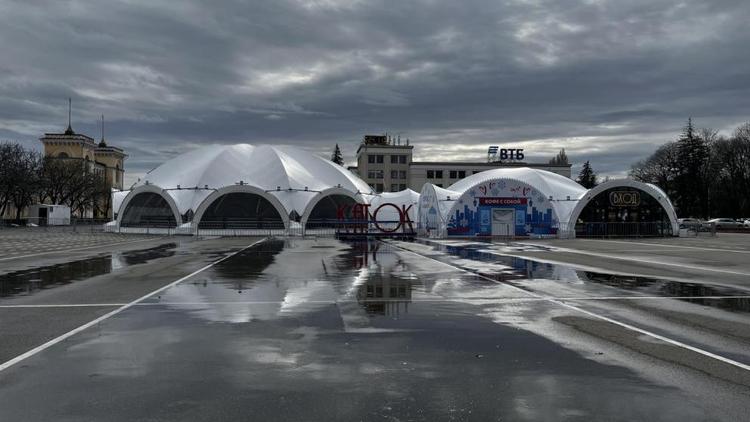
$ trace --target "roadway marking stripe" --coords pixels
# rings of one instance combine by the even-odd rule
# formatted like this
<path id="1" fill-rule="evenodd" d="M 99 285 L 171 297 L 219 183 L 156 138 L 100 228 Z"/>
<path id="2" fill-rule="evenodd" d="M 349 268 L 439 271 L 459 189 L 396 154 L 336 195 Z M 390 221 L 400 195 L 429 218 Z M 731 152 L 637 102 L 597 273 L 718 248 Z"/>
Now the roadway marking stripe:
<path id="1" fill-rule="evenodd" d="M 45 252 L 27 255 L 15 256 L 0 258 L 0 261 L 33 257 L 38 256 L 59 252 L 70 252 L 89 249 L 100 247 L 105 248 L 103 247 L 122 245 L 135 243 L 147 241 L 152 240 L 157 240 L 163 238 L 164 236 L 156 238 L 143 239 L 125 242 L 120 242 L 105 244 L 95 245 L 86 247 L 70 249 L 57 249 Z"/>
<path id="2" fill-rule="evenodd" d="M 673 297 L 665 296 L 592 296 L 570 297 L 486 297 L 454 298 L 426 299 L 409 299 L 408 303 L 462 302 L 481 301 L 539 301 L 556 300 L 579 301 L 594 301 L 601 300 L 605 301 L 628 300 L 717 300 L 750 299 L 750 294 L 741 296 L 677 296 Z M 142 302 L 131 305 L 140 307 L 157 306 L 198 306 L 231 305 L 276 304 L 285 302 L 281 300 L 269 301 L 257 300 L 248 301 L 216 301 L 194 302 Z M 85 304 L 40 304 L 18 305 L 0 305 L 0 309 L 64 308 L 89 307 L 107 307 L 124 306 L 128 303 L 89 303 Z M 404 302 L 405 300 L 396 298 L 390 299 L 380 298 L 357 300 L 307 300 L 303 303 L 320 304 L 350 303 L 369 302 Z"/>
<path id="3" fill-rule="evenodd" d="M 4 363 L 0 364 L 0 372 L 61 342 L 86 329 L 112 317 L 146 299 L 154 295 L 170 288 L 212 267 L 217 264 L 230 258 L 266 240 L 268 238 L 263 238 L 255 242 L 217 260 L 185 276 L 149 293 L 114 310 L 51 340 L 12 359 Z"/>
<path id="4" fill-rule="evenodd" d="M 609 240 L 595 239 L 577 239 L 586 242 L 606 242 L 622 244 L 633 244 L 653 246 L 658 246 L 672 248 L 693 249 L 698 250 L 713 251 L 726 252 L 739 253 L 750 254 L 750 250 L 743 250 L 731 249 L 703 247 L 694 246 L 674 245 L 670 245 L 659 243 L 638 242 L 622 241 Z"/>
<path id="5" fill-rule="evenodd" d="M 564 252 L 584 255 L 617 260 L 662 265 L 696 270 L 722 273 L 736 275 L 750 276 L 750 272 L 736 271 L 710 268 L 710 267 L 692 265 L 681 263 L 673 263 L 651 260 L 640 257 L 635 257 L 631 258 L 607 254 L 560 247 L 553 247 L 553 252 Z M 529 244 L 522 244 L 527 246 Z"/>
<path id="6" fill-rule="evenodd" d="M 564 302 L 554 298 L 528 291 L 508 283 L 502 283 L 504 285 L 538 298 L 589 316 L 653 338 L 678 347 L 695 352 L 702 355 L 731 365 L 745 370 L 750 371 L 750 365 L 730 359 L 720 355 L 687 344 L 635 326 L 609 318 Z M 485 279 L 494 282 L 498 282 L 491 278 L 451 264 L 446 263 L 431 257 L 415 252 L 392 243 L 390 243 L 392 246 L 420 257 L 429 259 L 447 266 Z"/>

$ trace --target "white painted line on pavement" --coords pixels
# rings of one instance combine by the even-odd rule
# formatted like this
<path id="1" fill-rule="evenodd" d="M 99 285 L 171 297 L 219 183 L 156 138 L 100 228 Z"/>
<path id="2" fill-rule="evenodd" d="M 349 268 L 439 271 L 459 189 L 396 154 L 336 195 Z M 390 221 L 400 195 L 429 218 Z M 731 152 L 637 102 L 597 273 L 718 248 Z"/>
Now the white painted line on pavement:
<path id="1" fill-rule="evenodd" d="M 502 283 L 504 285 L 538 298 L 589 316 L 621 327 L 659 340 L 678 347 L 695 352 L 702 355 L 728 364 L 745 370 L 750 371 L 750 365 L 730 359 L 720 355 L 687 344 L 635 326 L 589 311 L 583 309 L 554 298 L 532 292 L 507 283 Z M 491 281 L 496 282 L 496 280 L 454 265 L 443 262 L 434 258 L 417 253 L 397 245 L 391 243 L 392 246 L 423 258 L 429 259 L 436 262 Z"/>
<path id="2" fill-rule="evenodd" d="M 45 252 L 33 254 L 0 258 L 0 261 L 26 258 L 44 255 L 59 252 L 64 252 L 66 253 L 76 251 L 89 249 L 96 248 L 102 248 L 110 246 L 123 245 L 147 241 L 151 240 L 151 241 L 160 239 L 164 237 L 163 235 L 162 237 L 143 239 L 125 242 L 119 242 L 99 245 L 95 245 L 86 247 L 69 249 L 57 249 Z"/>
<path id="3" fill-rule="evenodd" d="M 704 271 L 722 273 L 736 275 L 750 276 L 750 272 L 737 271 L 711 268 L 703 266 L 691 265 L 683 263 L 675 263 L 646 259 L 642 257 L 626 257 L 608 254 L 561 247 L 553 247 L 553 252 L 565 252 L 577 254 L 624 261 L 653 264 Z M 534 260 L 534 258 L 529 257 L 528 259 Z"/>
<path id="4" fill-rule="evenodd" d="M 729 252 L 738 253 L 750 254 L 750 250 L 727 249 L 721 248 L 701 247 L 695 246 L 675 245 L 671 245 L 659 243 L 621 241 L 601 239 L 579 239 L 577 240 L 588 242 L 605 242 L 623 244 L 632 244 L 652 246 L 658 246 L 672 248 L 691 249 L 709 251 Z"/>
<path id="5" fill-rule="evenodd" d="M 750 296 L 677 296 L 673 297 L 665 296 L 595 296 L 563 297 L 481 297 L 476 296 L 468 297 L 445 297 L 437 299 L 420 299 L 376 298 L 356 300 L 307 300 L 302 303 L 317 304 L 326 304 L 372 302 L 398 302 L 421 303 L 485 301 L 514 302 L 561 300 L 570 301 L 595 301 L 600 300 L 605 301 L 628 300 L 632 301 L 643 300 L 717 300 L 750 299 Z M 260 300 L 252 300 L 250 301 L 216 301 L 194 302 L 141 302 L 132 304 L 131 306 L 145 307 L 162 306 L 200 306 L 233 305 L 275 304 L 284 303 L 283 300 L 264 301 Z M 0 305 L 0 309 L 24 309 L 47 308 L 103 307 L 126 306 L 128 303 L 93 303 L 89 304 L 40 304 L 18 305 Z"/>
<path id="6" fill-rule="evenodd" d="M 10 367 L 55 345 L 80 332 L 116 315 L 125 310 L 137 304 L 137 303 L 174 286 L 185 280 L 190 278 L 208 269 L 219 263 L 228 259 L 253 246 L 266 240 L 268 238 L 263 238 L 253 243 L 219 259 L 185 276 L 149 293 L 116 309 L 104 315 L 74 329 L 47 342 L 16 357 L 4 363 L 0 364 L 0 372 Z"/>

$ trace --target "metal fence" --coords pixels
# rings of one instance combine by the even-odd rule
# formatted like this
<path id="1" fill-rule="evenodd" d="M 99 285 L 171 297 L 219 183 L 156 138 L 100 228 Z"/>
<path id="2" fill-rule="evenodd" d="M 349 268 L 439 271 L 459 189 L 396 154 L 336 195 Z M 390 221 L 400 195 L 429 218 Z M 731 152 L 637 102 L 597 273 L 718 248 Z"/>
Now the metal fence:
<path id="1" fill-rule="evenodd" d="M 716 236 L 717 230 L 715 223 L 701 222 L 684 222 L 679 224 L 679 236 L 684 237 L 712 236 Z"/>
<path id="2" fill-rule="evenodd" d="M 106 219 L 80 218 L 50 218 L 28 217 L 20 219 L 0 219 L 0 230 L 21 229 L 50 232 L 101 232 L 105 231 L 105 225 L 112 220 Z"/>
<path id="3" fill-rule="evenodd" d="M 673 228 L 670 222 L 603 222 L 601 223 L 591 222 L 585 223 L 577 223 L 574 228 L 575 232 L 575 237 L 582 238 L 622 237 L 666 237 L 678 234 L 673 232 Z"/>
<path id="4" fill-rule="evenodd" d="M 204 220 L 197 224 L 187 223 L 177 227 L 173 222 L 163 221 L 150 221 L 120 226 L 112 225 L 106 226 L 104 231 L 122 233 L 176 235 L 219 236 L 310 236 L 327 237 L 346 236 L 350 237 L 363 236 L 414 236 L 415 232 L 409 226 L 405 226 L 396 221 L 380 221 L 376 223 L 371 221 L 310 220 L 304 226 L 299 222 L 292 221 L 287 228 L 282 221 L 275 221 L 251 219 L 224 219 L 220 220 Z"/>

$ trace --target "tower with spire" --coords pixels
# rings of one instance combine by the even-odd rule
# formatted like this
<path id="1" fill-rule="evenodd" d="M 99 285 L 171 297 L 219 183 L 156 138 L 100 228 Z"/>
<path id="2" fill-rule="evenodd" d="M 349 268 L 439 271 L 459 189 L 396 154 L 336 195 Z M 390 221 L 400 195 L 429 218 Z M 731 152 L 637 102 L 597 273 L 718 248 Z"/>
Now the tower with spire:
<path id="1" fill-rule="evenodd" d="M 85 168 L 104 177 L 108 185 L 115 189 L 122 190 L 124 185 L 124 161 L 127 156 L 122 149 L 108 144 L 104 137 L 104 115 L 101 116 L 101 139 L 97 143 L 93 138 L 83 134 L 75 132 L 72 126 L 72 100 L 68 98 L 68 125 L 63 133 L 46 133 L 40 139 L 44 146 L 44 155 L 49 158 L 80 161 Z"/>

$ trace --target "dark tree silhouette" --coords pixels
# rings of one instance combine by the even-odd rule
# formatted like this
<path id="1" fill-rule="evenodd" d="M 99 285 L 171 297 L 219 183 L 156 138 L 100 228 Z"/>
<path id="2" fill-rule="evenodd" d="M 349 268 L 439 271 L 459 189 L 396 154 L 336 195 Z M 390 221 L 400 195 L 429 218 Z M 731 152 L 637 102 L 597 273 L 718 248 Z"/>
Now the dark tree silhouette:
<path id="1" fill-rule="evenodd" d="M 569 164 L 569 161 L 564 148 L 562 148 L 558 154 L 549 161 L 549 164 L 556 165 L 565 165 Z"/>
<path id="2" fill-rule="evenodd" d="M 597 177 L 591 166 L 589 161 L 587 160 L 583 165 L 578 177 L 577 182 L 587 189 L 590 189 L 594 187 L 598 184 Z"/>
<path id="3" fill-rule="evenodd" d="M 344 163 L 342 154 L 338 144 L 336 144 L 335 147 L 334 151 L 331 158 L 331 161 L 339 165 L 343 165 Z"/>

